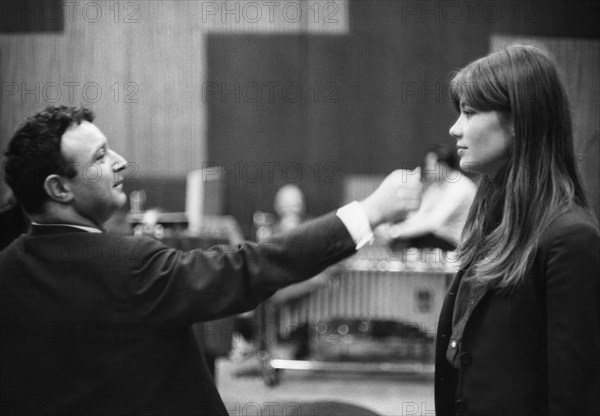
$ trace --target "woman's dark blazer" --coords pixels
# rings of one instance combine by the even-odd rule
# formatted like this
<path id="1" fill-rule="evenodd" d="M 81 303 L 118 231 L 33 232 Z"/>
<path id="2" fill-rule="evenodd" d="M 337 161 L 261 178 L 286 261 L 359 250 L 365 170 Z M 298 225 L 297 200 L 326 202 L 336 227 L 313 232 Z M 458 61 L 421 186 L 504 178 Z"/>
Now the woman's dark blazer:
<path id="1" fill-rule="evenodd" d="M 534 260 L 521 285 L 510 295 L 502 295 L 488 288 L 468 319 L 462 337 L 452 339 L 452 318 L 457 291 L 465 270 L 459 272 L 452 283 L 443 305 L 438 326 L 436 353 L 435 398 L 437 415 L 508 415 L 515 416 L 536 415 L 597 415 L 600 401 L 600 288 L 600 238 L 595 220 L 581 208 L 574 208 L 557 218 L 541 236 Z M 448 363 L 445 352 L 452 341 L 458 342 L 460 371 Z"/>

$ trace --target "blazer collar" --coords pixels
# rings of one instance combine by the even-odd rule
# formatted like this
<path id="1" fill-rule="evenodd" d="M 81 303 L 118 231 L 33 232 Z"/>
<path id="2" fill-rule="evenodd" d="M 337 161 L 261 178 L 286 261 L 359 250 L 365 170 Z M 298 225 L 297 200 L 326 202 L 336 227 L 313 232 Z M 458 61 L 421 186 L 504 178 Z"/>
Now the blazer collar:
<path id="1" fill-rule="evenodd" d="M 483 284 L 479 283 L 466 282 L 463 280 L 471 278 L 468 276 L 464 276 L 472 272 L 467 271 L 462 274 L 455 288 L 455 302 L 460 301 L 466 303 L 462 316 L 458 316 L 456 322 L 454 319 L 454 314 L 456 310 L 456 304 L 453 309 L 452 314 L 452 332 L 451 339 L 458 342 L 458 341 L 462 340 L 464 330 L 472 316 L 475 309 L 488 292 L 492 289 L 492 285 L 488 283 Z M 457 298 L 462 285 L 468 285 L 468 292 L 461 294 L 461 298 Z"/>

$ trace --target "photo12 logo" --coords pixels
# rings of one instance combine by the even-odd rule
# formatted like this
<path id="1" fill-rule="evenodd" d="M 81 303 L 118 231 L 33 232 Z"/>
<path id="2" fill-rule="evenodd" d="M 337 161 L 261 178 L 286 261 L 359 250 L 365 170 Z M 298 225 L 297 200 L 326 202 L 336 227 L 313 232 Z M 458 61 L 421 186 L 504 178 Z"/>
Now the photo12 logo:
<path id="1" fill-rule="evenodd" d="M 3 0 L 0 4 L 0 22 L 37 23 L 55 23 L 60 22 L 73 23 L 77 21 L 94 24 L 105 21 L 115 23 L 139 23 L 141 15 L 140 3 L 131 1 L 61 1 L 48 1 L 36 0 L 30 1 L 12 0 Z"/>
<path id="2" fill-rule="evenodd" d="M 528 23 L 535 22 L 540 2 L 534 1 L 507 0 L 495 1 L 449 1 L 420 0 L 416 1 L 401 1 L 402 14 L 401 19 L 402 23 L 408 23 L 412 22 L 424 24 L 429 23 L 456 23 L 461 22 L 474 23 L 478 22 L 495 23 L 504 20 L 511 20 L 516 23 L 521 22 Z"/>
<path id="3" fill-rule="evenodd" d="M 294 24 L 303 21 L 325 24 L 335 24 L 340 23 L 341 1 L 299 1 L 295 0 L 289 1 L 255 1 L 240 0 L 236 1 L 208 1 L 202 2 L 202 24 L 250 24 L 282 22 Z"/>
<path id="4" fill-rule="evenodd" d="M 0 83 L 0 100 L 2 103 L 13 102 L 19 102 L 24 103 L 28 102 L 39 103 L 44 102 L 49 104 L 64 103 L 72 104 L 81 102 L 90 103 L 97 103 L 104 97 L 115 103 L 125 103 L 130 104 L 139 102 L 139 85 L 134 82 L 113 82 L 104 86 L 97 82 L 92 81 L 83 83 L 74 81 L 65 81 L 63 82 L 48 82 L 44 83 L 40 82 L 4 82 Z"/>
<path id="5" fill-rule="evenodd" d="M 334 416 L 339 413 L 338 404 L 334 402 L 299 403 L 290 401 L 284 402 L 266 402 L 262 403 L 254 402 L 225 402 L 226 409 L 230 416 L 271 416 L 278 415 L 301 416 L 327 415 Z"/>
<path id="6" fill-rule="evenodd" d="M 265 82 L 244 82 L 234 81 L 232 82 L 205 82 L 202 86 L 202 102 L 218 102 L 222 104 L 235 103 L 296 103 L 309 101 L 313 103 L 324 103 L 326 104 L 339 102 L 339 90 L 338 85 L 332 82 L 316 82 L 306 85 L 295 82 L 277 82 L 273 81 Z"/>

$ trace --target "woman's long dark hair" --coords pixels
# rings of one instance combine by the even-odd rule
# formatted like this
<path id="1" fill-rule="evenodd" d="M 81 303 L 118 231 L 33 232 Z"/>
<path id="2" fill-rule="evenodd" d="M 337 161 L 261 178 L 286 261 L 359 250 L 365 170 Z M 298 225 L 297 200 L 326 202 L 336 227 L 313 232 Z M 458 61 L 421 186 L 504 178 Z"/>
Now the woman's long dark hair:
<path id="1" fill-rule="evenodd" d="M 478 282 L 490 283 L 500 291 L 512 291 L 522 280 L 528 267 L 534 256 L 540 235 L 555 218 L 575 203 L 589 210 L 575 163 L 570 109 L 567 95 L 553 58 L 546 52 L 538 47 L 526 45 L 514 45 L 471 63 L 454 75 L 450 90 L 453 102 L 458 111 L 461 101 L 479 111 L 498 111 L 511 117 L 514 124 L 514 141 L 508 163 L 494 178 L 484 174 L 479 179 L 479 188 L 467 219 L 459 249 L 461 267 L 471 266 Z"/>

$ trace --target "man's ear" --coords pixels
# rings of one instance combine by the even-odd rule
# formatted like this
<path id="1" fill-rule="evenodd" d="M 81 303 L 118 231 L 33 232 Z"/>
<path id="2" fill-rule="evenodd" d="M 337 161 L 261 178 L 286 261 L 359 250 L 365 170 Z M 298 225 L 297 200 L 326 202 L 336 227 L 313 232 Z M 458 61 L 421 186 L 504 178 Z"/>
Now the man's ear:
<path id="1" fill-rule="evenodd" d="M 44 188 L 46 192 L 52 200 L 62 203 L 68 203 L 73 199 L 73 195 L 70 189 L 69 185 L 64 178 L 56 174 L 52 174 L 47 177 L 44 182 Z"/>

